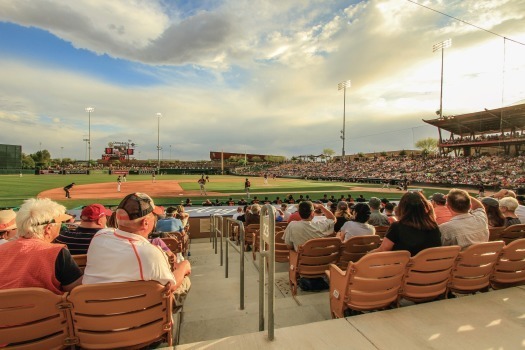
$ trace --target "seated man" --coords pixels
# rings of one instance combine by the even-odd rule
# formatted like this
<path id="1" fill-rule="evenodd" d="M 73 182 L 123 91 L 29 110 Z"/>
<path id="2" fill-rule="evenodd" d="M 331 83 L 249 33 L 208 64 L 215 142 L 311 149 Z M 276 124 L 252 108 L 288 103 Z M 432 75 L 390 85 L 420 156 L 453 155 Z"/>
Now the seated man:
<path id="1" fill-rule="evenodd" d="M 309 201 L 304 201 L 298 204 L 298 211 L 302 221 L 291 221 L 285 229 L 284 238 L 285 243 L 291 248 L 297 251 L 299 246 L 303 244 L 310 239 L 319 238 L 330 236 L 333 232 L 335 221 L 335 215 L 322 204 L 314 204 Z M 326 218 L 326 220 L 316 221 L 317 222 L 312 221 L 315 209 L 320 209 Z"/>
<path id="2" fill-rule="evenodd" d="M 60 295 L 71 290 L 82 282 L 82 272 L 71 256 L 65 245 L 51 243 L 58 235 L 61 227 L 61 223 L 71 218 L 70 215 L 65 214 L 65 207 L 54 202 L 47 198 L 37 199 L 32 198 L 25 201 L 16 215 L 16 225 L 18 229 L 16 239 L 0 245 L 0 289 L 8 289 L 34 287 L 45 288 L 56 294 Z"/>
<path id="3" fill-rule="evenodd" d="M 387 217 L 380 212 L 380 210 L 381 202 L 379 198 L 375 197 L 371 197 L 368 203 L 371 211 L 370 217 L 367 223 L 373 226 L 388 226 L 391 224 L 390 223 Z"/>
<path id="4" fill-rule="evenodd" d="M 463 249 L 475 243 L 487 242 L 489 238 L 488 219 L 483 206 L 480 201 L 470 196 L 466 191 L 459 189 L 451 189 L 448 194 L 446 200 L 446 205 L 453 215 L 449 221 L 439 225 L 443 246 L 458 245 Z"/>
<path id="5" fill-rule="evenodd" d="M 175 264 L 174 274 L 171 270 L 168 258 L 159 247 L 152 244 L 148 241 L 148 237 L 155 227 L 156 215 L 161 215 L 159 207 L 155 207 L 153 200 L 147 195 L 142 193 L 133 193 L 123 198 L 116 211 L 116 217 L 118 229 L 110 228 L 99 231 L 94 237 L 88 250 L 87 261 L 83 283 L 88 284 L 118 282 L 154 280 L 162 284 L 170 283 L 175 296 L 176 306 L 182 305 L 191 285 L 188 275 L 192 272 L 188 260 Z"/>
<path id="6" fill-rule="evenodd" d="M 107 227 L 107 217 L 112 215 L 111 210 L 106 208 L 100 204 L 92 204 L 83 208 L 80 216 L 81 222 L 75 231 L 66 230 L 61 232 L 55 241 L 55 243 L 59 243 L 66 244 L 69 250 L 72 255 L 86 254 L 93 236 L 100 230 Z"/>
<path id="7" fill-rule="evenodd" d="M 444 194 L 440 193 L 434 193 L 430 200 L 434 210 L 434 214 L 438 225 L 447 222 L 452 218 L 452 214 L 446 205 L 446 198 Z"/>
<path id="8" fill-rule="evenodd" d="M 166 218 L 157 220 L 156 229 L 157 232 L 177 232 L 184 233 L 183 222 L 179 219 L 174 217 L 178 210 L 174 207 L 168 207 L 166 210 Z"/>

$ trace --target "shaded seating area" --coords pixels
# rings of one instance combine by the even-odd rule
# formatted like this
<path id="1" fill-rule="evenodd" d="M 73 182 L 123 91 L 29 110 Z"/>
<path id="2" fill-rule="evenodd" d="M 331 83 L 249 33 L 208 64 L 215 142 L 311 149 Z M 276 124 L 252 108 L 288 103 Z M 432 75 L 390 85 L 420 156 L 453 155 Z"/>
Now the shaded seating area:
<path id="1" fill-rule="evenodd" d="M 86 349 L 140 348 L 152 344 L 164 342 L 171 346 L 173 342 L 173 325 L 172 312 L 173 298 L 169 284 L 165 286 L 153 281 L 137 281 L 131 282 L 84 285 L 74 288 L 71 292 L 60 296 L 42 288 L 23 288 L 0 291 L 0 337 L 2 344 L 9 344 L 8 348 L 23 349 L 61 349 L 73 345 Z"/>

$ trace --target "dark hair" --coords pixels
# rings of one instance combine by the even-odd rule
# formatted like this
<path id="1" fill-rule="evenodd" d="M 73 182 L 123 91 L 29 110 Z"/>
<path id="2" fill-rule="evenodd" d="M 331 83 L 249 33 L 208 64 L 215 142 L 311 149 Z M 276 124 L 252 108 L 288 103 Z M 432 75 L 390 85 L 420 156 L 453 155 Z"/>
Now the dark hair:
<path id="1" fill-rule="evenodd" d="M 371 213 L 371 211 L 370 206 L 366 203 L 359 203 L 354 206 L 354 208 L 355 216 L 354 221 L 361 223 L 366 223 L 370 217 Z"/>
<path id="2" fill-rule="evenodd" d="M 427 200 L 421 192 L 406 192 L 401 198 L 397 208 L 399 222 L 411 227 L 421 230 L 429 230 L 437 228 L 438 225 L 435 219 L 432 205 Z"/>
<path id="3" fill-rule="evenodd" d="M 299 214 L 302 219 L 309 219 L 311 215 L 314 210 L 314 207 L 311 201 L 301 201 L 298 206 L 298 210 Z"/>
<path id="4" fill-rule="evenodd" d="M 505 226 L 506 221 L 504 216 L 499 207 L 489 206 L 482 202 L 486 212 L 488 220 L 488 225 L 492 227 L 501 227 Z"/>
<path id="5" fill-rule="evenodd" d="M 451 189 L 447 196 L 446 202 L 454 212 L 459 213 L 466 213 L 470 210 L 471 204 L 469 193 L 465 191 L 460 189 Z"/>

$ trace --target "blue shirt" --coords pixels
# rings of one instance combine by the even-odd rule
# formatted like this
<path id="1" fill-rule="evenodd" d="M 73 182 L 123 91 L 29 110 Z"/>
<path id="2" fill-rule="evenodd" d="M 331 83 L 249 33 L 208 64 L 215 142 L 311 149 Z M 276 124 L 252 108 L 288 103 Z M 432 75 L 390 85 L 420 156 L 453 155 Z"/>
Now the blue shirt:
<path id="1" fill-rule="evenodd" d="M 168 218 L 164 219 L 158 220 L 156 227 L 156 231 L 161 232 L 182 232 L 183 230 L 183 226 L 182 221 L 176 218 Z"/>

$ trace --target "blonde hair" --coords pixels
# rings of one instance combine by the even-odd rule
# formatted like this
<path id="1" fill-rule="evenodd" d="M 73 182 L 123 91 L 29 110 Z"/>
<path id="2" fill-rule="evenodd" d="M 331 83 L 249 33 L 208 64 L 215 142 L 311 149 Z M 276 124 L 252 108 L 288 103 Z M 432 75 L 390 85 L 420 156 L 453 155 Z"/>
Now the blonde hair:
<path id="1" fill-rule="evenodd" d="M 45 224 L 50 222 L 55 218 L 65 213 L 66 209 L 65 207 L 47 198 L 32 198 L 24 201 L 17 214 L 16 221 L 18 229 L 16 237 L 44 239 L 44 232 Z"/>

